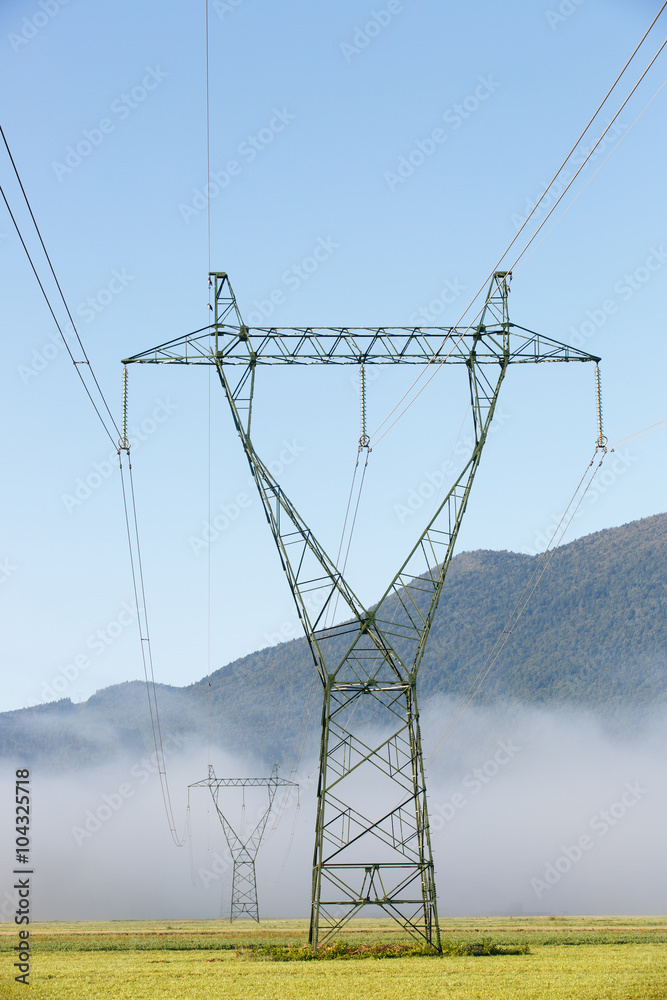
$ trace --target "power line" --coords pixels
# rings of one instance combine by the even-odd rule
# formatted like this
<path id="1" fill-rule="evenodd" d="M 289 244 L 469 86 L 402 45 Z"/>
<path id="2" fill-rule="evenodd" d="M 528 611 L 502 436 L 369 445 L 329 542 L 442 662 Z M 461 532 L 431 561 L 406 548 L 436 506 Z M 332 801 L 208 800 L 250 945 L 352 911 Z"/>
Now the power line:
<path id="1" fill-rule="evenodd" d="M 661 85 L 639 114 L 630 125 L 610 151 L 597 169 L 574 197 L 570 203 L 543 236 L 539 243 L 532 249 L 530 254 L 526 257 L 518 268 L 513 268 L 513 270 L 520 270 L 541 245 L 547 237 L 584 192 L 620 145 L 639 121 L 667 84 L 667 79 Z"/>
<path id="2" fill-rule="evenodd" d="M 57 318 L 46 291 L 43 285 L 14 215 L 8 202 L 4 189 L 0 186 L 0 190 L 11 219 L 29 262 L 34 275 L 56 326 L 85 391 L 107 435 L 116 449 L 117 443 L 106 424 L 105 420 L 88 387 L 78 365 L 82 363 L 76 361 Z"/>
<path id="3" fill-rule="evenodd" d="M 185 842 L 186 833 L 181 839 L 177 834 L 166 768 L 165 757 L 157 698 L 156 686 L 146 604 L 144 581 L 132 469 L 128 447 L 129 497 L 126 489 L 122 455 L 123 448 L 118 450 L 123 500 L 134 595 L 137 612 L 142 659 L 148 697 L 150 720 L 157 760 L 158 772 L 164 805 L 172 838 L 177 847 L 181 847 Z"/>
<path id="4" fill-rule="evenodd" d="M 126 435 L 126 391 L 125 387 L 123 429 L 121 434 L 86 352 L 42 236 L 4 132 L 0 126 L 0 132 L 34 227 L 54 281 L 84 358 L 83 362 L 77 361 L 68 343 L 4 190 L 0 185 L 0 190 L 11 219 L 41 292 L 87 395 L 104 430 L 118 453 L 126 527 L 135 600 L 137 608 L 142 655 L 149 705 L 149 710 L 163 799 L 173 840 L 178 846 L 182 846 L 184 838 L 179 839 L 176 830 L 165 764 L 165 758 L 148 626 L 137 514 L 129 446 Z M 81 364 L 87 365 L 103 407 L 99 406 L 81 372 Z M 127 451 L 129 476 L 129 498 L 126 490 L 122 457 L 123 450 Z M 118 439 L 115 438 L 101 409 L 106 410 Z"/>
<path id="5" fill-rule="evenodd" d="M 455 329 L 464 318 L 501 264 L 528 224 L 553 185 L 606 103 L 667 5 L 667 0 L 653 20 L 577 139 L 517 232 L 498 259 L 496 263 L 475 293 L 457 321 Z M 587 155 L 572 179 L 560 194 L 550 211 L 516 258 L 513 264 L 518 262 L 539 233 L 562 200 L 576 178 L 583 169 L 646 75 L 655 62 L 667 43 L 663 42 L 661 47 L 648 65 L 611 121 Z M 373 438 L 374 444 L 378 444 L 410 407 L 435 376 L 442 364 L 446 363 L 448 354 L 432 368 L 433 369 L 422 386 L 403 408 L 379 437 L 374 437 L 378 432 L 390 419 L 410 393 L 426 376 L 426 368 L 417 376 L 392 409 L 374 431 Z M 460 335 L 453 349 L 482 313 L 484 307 L 481 307 Z M 438 352 L 444 347 L 446 337 Z M 506 269 L 512 271 L 512 265 Z"/>
<path id="6" fill-rule="evenodd" d="M 42 236 L 3 129 L 0 125 L 0 133 L 40 243 L 63 304 L 85 361 L 77 362 L 71 350 L 55 313 L 22 234 L 14 214 L 11 209 L 5 191 L 0 187 L 3 199 L 44 298 L 83 386 L 107 434 L 116 448 L 117 443 L 104 418 L 80 370 L 79 365 L 86 363 L 104 408 L 118 437 L 120 432 L 83 345 Z"/>
<path id="7" fill-rule="evenodd" d="M 628 59 L 585 127 L 579 136 L 524 222 L 506 248 L 491 273 L 498 269 L 511 248 L 515 243 L 548 192 L 590 128 L 642 45 L 663 11 L 667 5 L 666 0 Z M 588 156 L 575 175 L 575 179 L 591 155 L 627 103 L 648 70 L 662 50 L 664 43 L 639 80 L 624 103 L 595 144 Z M 563 197 L 564 191 L 558 200 Z M 540 227 L 545 224 L 546 218 Z"/>
<path id="8" fill-rule="evenodd" d="M 209 2 L 206 0 L 205 5 L 205 47 L 206 53 L 205 57 L 206 79 L 206 137 L 207 185 L 210 181 L 210 88 L 209 65 Z M 210 198 L 207 198 L 207 228 L 208 250 L 208 269 L 210 274 L 211 268 L 211 215 Z"/>
<path id="9" fill-rule="evenodd" d="M 590 150 L 584 161 L 564 189 L 533 235 L 515 259 L 509 270 L 512 270 L 525 253 L 553 213 L 556 208 L 581 172 L 607 133 L 621 113 L 663 50 L 667 44 L 666 39 L 639 78 L 625 100 L 609 123 L 605 130 Z"/>
<path id="10" fill-rule="evenodd" d="M 628 444 L 633 442 L 658 431 L 667 428 L 667 417 L 649 426 L 617 440 L 610 446 L 611 450 L 620 445 Z"/>
<path id="11" fill-rule="evenodd" d="M 607 448 L 597 448 L 572 496 L 530 578 L 514 607 L 489 654 L 476 676 L 469 686 L 468 691 L 425 762 L 428 767 L 445 745 L 484 683 L 529 604 L 554 555 L 579 508 L 604 460 Z M 602 450 L 602 457 L 591 473 L 598 450 Z M 560 534 L 554 545 L 559 530 Z"/>

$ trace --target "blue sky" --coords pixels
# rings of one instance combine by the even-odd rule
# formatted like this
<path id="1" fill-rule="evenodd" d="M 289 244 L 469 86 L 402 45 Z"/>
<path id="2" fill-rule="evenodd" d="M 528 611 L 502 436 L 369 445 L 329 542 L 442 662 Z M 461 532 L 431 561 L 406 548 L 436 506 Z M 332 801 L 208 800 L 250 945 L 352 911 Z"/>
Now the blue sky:
<path id="1" fill-rule="evenodd" d="M 408 325 L 421 309 L 442 325 L 457 322 L 661 6 L 644 0 L 427 4 L 423 1 L 272 4 L 262 0 L 210 3 L 210 259 L 207 234 L 205 4 L 8 0 L 0 8 L 2 123 L 80 334 L 115 414 L 120 413 L 122 359 L 208 322 L 208 270 L 228 270 L 246 322 L 282 325 Z M 62 347 L 4 207 L 0 216 L 4 424 L 0 602 L 5 710 L 63 695 L 79 702 L 108 684 L 142 675 L 116 460 Z M 252 649 L 297 633 L 296 616 L 221 393 L 206 369 L 135 366 L 130 373 L 130 429 L 157 680 L 185 685 Z M 613 155 L 609 143 L 581 174 L 575 203 L 515 271 L 509 308 L 513 321 L 602 356 L 606 431 L 612 443 L 663 418 L 665 231 L 665 91 L 641 114 L 665 80 L 664 52 L 618 119 Z M 508 374 L 458 547 L 537 551 L 567 503 L 595 447 L 593 366 L 517 366 Z M 359 435 L 355 373 L 343 367 L 330 371 L 265 369 L 258 384 L 256 429 L 259 451 L 280 467 L 280 481 L 327 548 L 335 551 Z M 429 509 L 408 504 L 458 449 L 466 396 L 461 369 L 442 370 L 406 415 L 373 451 L 349 570 L 352 584 L 368 602 L 378 597 L 424 524 Z M 569 538 L 664 511 L 664 430 L 617 450 L 572 527 Z M 376 370 L 368 381 L 369 426 L 378 426 L 415 373 Z M 36 256 L 37 249 L 5 154 L 1 155 L 0 178 Z M 665 35 L 660 21 L 627 77 L 634 82 Z M 200 545 L 209 517 L 209 411 L 212 515 L 218 517 L 217 536 Z M 429 151 L 407 177 L 396 178 L 415 148 Z M 322 260 L 310 275 L 302 267 L 318 246 Z M 628 82 L 609 103 L 608 121 L 629 89 Z M 209 552 L 211 580 L 211 643 L 207 640 Z M 580 161 L 601 128 L 581 141 Z"/>

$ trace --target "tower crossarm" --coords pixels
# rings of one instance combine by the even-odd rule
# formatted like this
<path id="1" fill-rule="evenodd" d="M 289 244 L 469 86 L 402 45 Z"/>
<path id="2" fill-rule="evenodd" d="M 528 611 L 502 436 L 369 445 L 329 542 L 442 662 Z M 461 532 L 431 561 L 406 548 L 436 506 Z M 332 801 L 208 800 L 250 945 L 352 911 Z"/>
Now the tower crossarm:
<path id="1" fill-rule="evenodd" d="M 220 778 L 206 779 L 191 784 L 187 787 L 211 787 L 215 788 L 226 787 L 259 787 L 274 786 L 278 787 L 283 786 L 295 785 L 297 783 L 281 778 L 277 777 L 275 778 L 232 778 L 224 779 Z"/>
<path id="2" fill-rule="evenodd" d="M 506 338 L 509 362 L 581 362 L 600 361 L 597 357 L 579 349 L 512 323 L 467 327 L 287 328 L 253 328 L 224 325 L 207 327 L 125 359 L 123 363 L 248 365 L 250 360 L 257 365 L 298 365 L 321 364 L 351 365 L 392 364 L 465 364 L 474 344 L 478 364 L 497 363 L 504 355 Z"/>
<path id="3" fill-rule="evenodd" d="M 298 787 L 298 783 L 279 777 L 277 771 L 279 766 L 275 766 L 270 777 L 220 778 L 216 777 L 213 766 L 209 764 L 209 774 L 207 778 L 190 784 L 188 788 L 203 787 L 209 788 L 218 815 L 231 851 L 247 853 L 253 860 L 259 848 L 268 817 L 272 807 L 276 792 L 279 787 Z M 254 829 L 244 837 L 239 836 L 220 808 L 218 801 L 220 789 L 226 787 L 263 787 L 267 789 L 268 795 L 267 807 L 260 816 L 259 821 Z"/>

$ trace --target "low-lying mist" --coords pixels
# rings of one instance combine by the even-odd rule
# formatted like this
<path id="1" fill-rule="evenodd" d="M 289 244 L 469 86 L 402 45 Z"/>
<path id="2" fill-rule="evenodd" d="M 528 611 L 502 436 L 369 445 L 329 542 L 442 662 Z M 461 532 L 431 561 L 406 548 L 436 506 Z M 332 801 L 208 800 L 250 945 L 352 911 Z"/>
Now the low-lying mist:
<path id="1" fill-rule="evenodd" d="M 667 874 L 663 856 L 667 803 L 665 707 L 646 716 L 641 727 L 607 731 L 593 715 L 539 710 L 512 704 L 470 708 L 434 758 L 430 757 L 458 705 L 447 699 L 429 701 L 421 716 L 440 916 L 499 914 L 664 914 Z M 232 867 L 220 823 L 207 788 L 191 789 L 189 834 L 187 820 L 188 785 L 207 777 L 207 746 L 164 735 L 171 799 L 182 848 L 174 846 L 166 818 L 157 768 L 149 753 L 58 775 L 32 768 L 32 920 L 182 919 L 229 918 Z M 278 792 L 257 862 L 260 917 L 308 917 L 318 764 L 312 756 L 299 766 L 300 794 Z M 238 832 L 255 824 L 266 802 L 266 789 L 222 790 L 220 803 Z M 15 906 L 9 861 L 14 857 L 13 809 L 5 808 L 0 840 L 5 884 L 0 887 L 1 920 L 13 920 Z M 273 761 L 247 760 L 213 747 L 209 756 L 218 777 L 269 776 Z M 2 801 L 13 804 L 14 770 L 5 764 L 0 774 Z"/>

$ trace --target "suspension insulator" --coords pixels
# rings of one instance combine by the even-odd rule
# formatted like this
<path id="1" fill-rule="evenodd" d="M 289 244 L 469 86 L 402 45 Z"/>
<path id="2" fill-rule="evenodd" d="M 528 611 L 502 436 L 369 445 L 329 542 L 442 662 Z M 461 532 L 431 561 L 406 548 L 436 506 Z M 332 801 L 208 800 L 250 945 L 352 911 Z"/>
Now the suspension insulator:
<path id="1" fill-rule="evenodd" d="M 364 363 L 360 363 L 360 404 L 361 426 L 361 432 L 359 442 L 359 448 L 360 452 L 363 448 L 369 449 L 370 439 L 366 431 L 366 403 L 365 374 Z"/>
<path id="2" fill-rule="evenodd" d="M 122 435 L 118 443 L 120 450 L 124 450 L 129 453 L 130 444 L 127 435 L 127 421 L 128 399 L 128 371 L 127 366 L 123 366 L 123 386 L 122 409 Z"/>
<path id="3" fill-rule="evenodd" d="M 601 376 L 598 362 L 595 366 L 596 398 L 598 425 L 598 436 L 596 444 L 598 449 L 605 449 L 608 438 L 603 434 L 603 416 L 601 390 Z"/>

